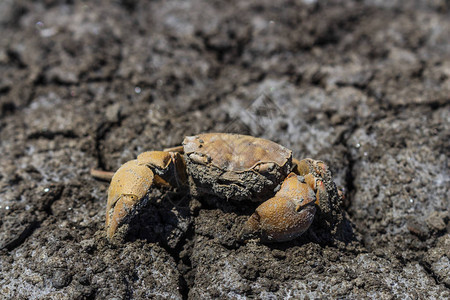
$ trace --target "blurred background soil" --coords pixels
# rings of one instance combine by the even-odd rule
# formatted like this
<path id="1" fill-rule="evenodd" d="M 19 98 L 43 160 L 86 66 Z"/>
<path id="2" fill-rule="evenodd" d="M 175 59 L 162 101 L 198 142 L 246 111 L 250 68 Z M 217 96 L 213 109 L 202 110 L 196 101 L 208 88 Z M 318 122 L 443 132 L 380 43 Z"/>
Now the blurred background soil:
<path id="1" fill-rule="evenodd" d="M 0 299 L 296 299 L 305 298 L 442 299 L 450 297 L 449 153 L 450 149 L 450 2 L 443 0 L 421 1 L 299 1 L 136 1 L 64 1 L 60 0 L 26 1 L 1 0 L 0 9 Z M 183 193 L 167 191 L 155 192 L 153 203 L 130 224 L 130 232 L 123 244 L 107 243 L 104 229 L 107 183 L 93 180 L 88 173 L 91 167 L 112 171 L 141 152 L 179 145 L 185 135 L 220 131 L 244 133 L 271 139 L 293 150 L 297 158 L 313 157 L 328 162 L 337 184 L 346 190 L 345 210 L 351 223 L 352 237 L 346 244 L 321 240 L 316 234 L 317 224 L 298 240 L 281 244 L 238 243 L 235 234 L 256 205 L 252 203 L 220 203 L 216 207 L 210 199 L 194 199 Z"/>

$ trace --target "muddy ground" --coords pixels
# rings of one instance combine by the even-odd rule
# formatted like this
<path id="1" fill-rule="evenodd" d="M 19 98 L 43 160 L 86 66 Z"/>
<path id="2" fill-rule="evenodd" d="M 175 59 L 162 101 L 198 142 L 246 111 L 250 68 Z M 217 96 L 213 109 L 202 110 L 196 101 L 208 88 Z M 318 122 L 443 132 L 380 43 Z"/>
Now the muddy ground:
<path id="1" fill-rule="evenodd" d="M 23 1 L 3 0 L 0 4 L 0 292 L 1 299 L 298 299 L 329 298 L 362 299 L 442 299 L 450 297 L 449 153 L 450 141 L 450 2 L 444 0 L 422 1 L 208 1 L 204 0 L 182 1 Z M 306 234 L 295 241 L 277 244 L 239 243 L 235 234 L 256 205 L 252 203 L 217 203 L 216 199 L 196 199 L 178 191 L 162 191 L 133 223 L 123 244 L 107 242 L 104 229 L 107 183 L 91 179 L 88 171 L 93 167 L 112 171 L 144 150 L 155 150 L 178 145 L 185 135 L 215 131 L 240 132 L 271 139 L 292 149 L 297 158 L 312 157 L 328 162 L 337 183 L 347 191 L 343 208 L 349 219 L 346 242 L 320 238 L 325 232 L 317 220 Z"/>

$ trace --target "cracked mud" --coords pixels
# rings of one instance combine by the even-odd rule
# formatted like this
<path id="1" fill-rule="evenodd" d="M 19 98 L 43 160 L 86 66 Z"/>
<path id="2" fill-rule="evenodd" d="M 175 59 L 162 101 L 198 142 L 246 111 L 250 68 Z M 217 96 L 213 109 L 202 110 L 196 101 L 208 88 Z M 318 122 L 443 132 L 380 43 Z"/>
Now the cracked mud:
<path id="1" fill-rule="evenodd" d="M 450 179 L 448 158 L 450 153 L 450 9 L 448 1 L 277 1 L 153 1 L 4 1 L 0 1 L 0 295 L 1 299 L 239 299 L 310 298 L 441 299 L 450 298 Z M 317 223 L 296 241 L 277 244 L 238 243 L 235 235 L 256 204 L 224 202 L 211 197 L 188 197 L 184 191 L 156 191 L 142 214 L 131 222 L 129 236 L 121 243 L 107 243 L 104 228 L 107 185 L 88 176 L 91 166 L 112 171 L 144 150 L 158 150 L 179 145 L 185 135 L 225 131 L 254 135 L 275 141 L 292 150 L 296 158 L 311 157 L 325 161 L 330 166 L 337 184 L 347 191 L 344 207 L 349 219 L 346 229 L 354 236 L 347 244 L 326 239 Z"/>

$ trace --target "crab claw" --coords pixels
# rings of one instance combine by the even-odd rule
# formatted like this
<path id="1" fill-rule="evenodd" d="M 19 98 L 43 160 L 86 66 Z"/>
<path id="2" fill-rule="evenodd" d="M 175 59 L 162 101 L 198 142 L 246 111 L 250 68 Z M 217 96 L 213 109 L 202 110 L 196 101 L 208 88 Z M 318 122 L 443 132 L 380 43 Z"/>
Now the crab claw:
<path id="1" fill-rule="evenodd" d="M 183 159 L 179 153 L 162 151 L 148 151 L 140 154 L 137 158 L 122 165 L 117 171 L 112 178 L 108 192 L 108 197 L 106 215 L 106 223 L 107 235 L 110 240 L 113 237 L 120 225 L 127 222 L 129 218 L 137 212 L 141 207 L 145 206 L 148 200 L 147 193 L 154 186 L 170 186 L 175 187 L 183 185 L 186 180 L 185 167 Z"/>
<path id="2" fill-rule="evenodd" d="M 143 164 L 139 164 L 138 160 L 133 160 L 124 164 L 117 170 L 112 179 L 108 192 L 108 197 L 106 215 L 106 226 L 108 239 L 111 239 L 119 226 L 129 217 L 139 204 L 144 205 L 143 201 L 154 180 L 154 174 L 150 168 Z"/>
<path id="3" fill-rule="evenodd" d="M 278 242 L 291 240 L 296 238 L 303 234 L 309 227 L 313 221 L 316 210 L 314 204 L 316 200 L 316 195 L 313 189 L 306 182 L 304 176 L 298 176 L 294 173 L 290 173 L 275 196 L 261 204 L 250 217 L 245 224 L 241 234 L 242 239 L 258 238 L 262 241 L 274 241 Z"/>

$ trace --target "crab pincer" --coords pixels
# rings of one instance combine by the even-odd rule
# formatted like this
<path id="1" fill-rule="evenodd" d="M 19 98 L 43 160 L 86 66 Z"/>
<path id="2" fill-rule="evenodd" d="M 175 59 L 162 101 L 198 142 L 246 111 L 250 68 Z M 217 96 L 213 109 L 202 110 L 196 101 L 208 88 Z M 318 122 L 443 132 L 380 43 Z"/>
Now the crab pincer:
<path id="1" fill-rule="evenodd" d="M 179 153 L 159 151 L 151 151 L 140 154 L 136 160 L 131 160 L 124 164 L 117 170 L 112 179 L 108 191 L 108 197 L 106 213 L 106 227 L 108 239 L 111 239 L 116 232 L 119 226 L 125 223 L 147 203 L 148 199 L 146 196 L 152 187 L 169 186 L 175 186 L 183 184 L 186 179 L 184 162 Z"/>
<path id="2" fill-rule="evenodd" d="M 290 173 L 283 183 L 279 191 L 271 198 L 260 205 L 250 217 L 245 224 L 241 234 L 241 239 L 246 240 L 252 238 L 258 238 L 264 242 L 276 241 L 279 242 L 291 240 L 296 238 L 303 234 L 309 227 L 313 221 L 316 210 L 315 204 L 316 200 L 316 196 L 314 191 L 306 182 L 303 176 Z"/>

